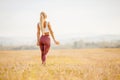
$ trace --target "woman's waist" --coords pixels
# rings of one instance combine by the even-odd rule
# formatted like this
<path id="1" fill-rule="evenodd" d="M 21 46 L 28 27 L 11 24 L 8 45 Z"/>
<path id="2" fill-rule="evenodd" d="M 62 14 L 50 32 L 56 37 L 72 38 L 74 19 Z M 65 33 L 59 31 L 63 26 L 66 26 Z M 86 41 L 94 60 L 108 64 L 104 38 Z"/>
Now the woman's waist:
<path id="1" fill-rule="evenodd" d="M 49 36 L 49 32 L 45 32 L 41 35 L 44 36 Z"/>
<path id="2" fill-rule="evenodd" d="M 48 33 L 44 33 L 46 34 L 42 34 L 40 38 L 42 41 L 45 41 L 50 39 L 50 37 Z"/>

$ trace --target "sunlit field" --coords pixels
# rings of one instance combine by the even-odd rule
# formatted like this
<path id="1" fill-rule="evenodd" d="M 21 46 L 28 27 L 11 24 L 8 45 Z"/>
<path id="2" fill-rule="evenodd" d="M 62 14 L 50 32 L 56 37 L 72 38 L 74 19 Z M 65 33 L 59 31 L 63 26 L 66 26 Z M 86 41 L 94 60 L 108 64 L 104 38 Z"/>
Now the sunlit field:
<path id="1" fill-rule="evenodd" d="M 0 51 L 0 80 L 120 80 L 120 49 L 115 48 L 113 49 L 76 49 L 58 50 L 50 50 L 47 57 L 47 65 L 41 65 L 40 52 L 39 50 L 26 50 L 18 51 L 20 50 L 14 51 Z"/>

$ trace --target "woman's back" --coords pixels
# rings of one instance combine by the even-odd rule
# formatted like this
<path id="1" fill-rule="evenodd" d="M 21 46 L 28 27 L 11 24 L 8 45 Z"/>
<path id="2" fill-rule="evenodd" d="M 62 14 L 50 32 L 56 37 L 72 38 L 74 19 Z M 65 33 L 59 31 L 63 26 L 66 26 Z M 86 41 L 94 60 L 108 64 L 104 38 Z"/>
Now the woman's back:
<path id="1" fill-rule="evenodd" d="M 43 25 L 43 26 L 44 27 L 40 26 L 42 24 L 39 23 L 40 29 L 42 33 L 42 35 L 46 35 L 44 34 L 49 33 L 48 22 L 46 21 Z"/>

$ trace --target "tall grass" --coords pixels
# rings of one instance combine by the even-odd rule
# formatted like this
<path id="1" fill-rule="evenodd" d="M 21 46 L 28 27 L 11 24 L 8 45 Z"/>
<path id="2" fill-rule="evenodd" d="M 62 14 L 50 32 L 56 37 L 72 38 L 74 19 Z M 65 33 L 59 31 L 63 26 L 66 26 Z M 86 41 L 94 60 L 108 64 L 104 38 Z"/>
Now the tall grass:
<path id="1" fill-rule="evenodd" d="M 47 61 L 47 65 L 41 65 L 40 54 L 40 52 L 38 51 L 0 51 L 0 80 L 120 80 L 120 49 L 82 49 L 80 50 L 53 50 L 49 52 Z"/>

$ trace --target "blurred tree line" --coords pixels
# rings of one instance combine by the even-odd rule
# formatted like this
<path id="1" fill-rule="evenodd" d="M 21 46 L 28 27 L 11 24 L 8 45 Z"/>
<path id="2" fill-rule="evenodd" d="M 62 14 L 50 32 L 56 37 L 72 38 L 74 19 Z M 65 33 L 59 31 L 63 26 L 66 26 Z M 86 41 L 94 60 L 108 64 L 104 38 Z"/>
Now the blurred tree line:
<path id="1" fill-rule="evenodd" d="M 78 40 L 80 41 L 74 41 L 73 46 L 73 48 L 120 48 L 120 40 L 114 41 L 106 41 L 92 42 L 86 42 L 82 40 Z"/>
<path id="2" fill-rule="evenodd" d="M 69 43 L 62 44 L 58 46 L 54 45 L 51 45 L 51 48 L 54 49 L 73 49 L 88 48 L 120 48 L 120 40 L 112 41 L 100 41 L 96 42 L 92 41 L 91 42 L 87 42 L 83 40 L 80 40 L 76 41 Z M 24 45 L 26 44 L 22 45 L 16 45 L 8 44 L 10 45 L 5 45 L 2 43 L 0 43 L 0 50 L 26 50 L 39 49 L 38 45 L 37 47 L 35 43 L 30 45 Z"/>

